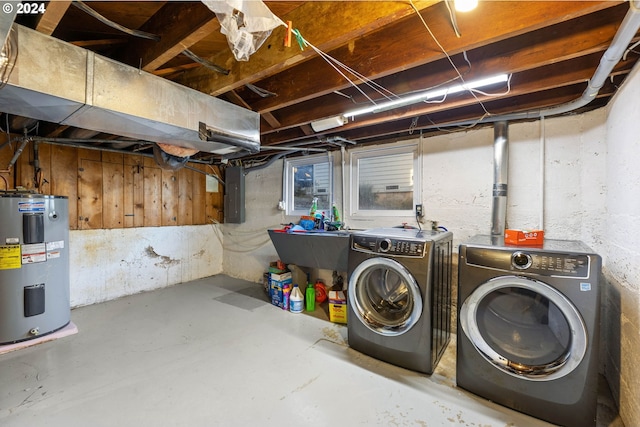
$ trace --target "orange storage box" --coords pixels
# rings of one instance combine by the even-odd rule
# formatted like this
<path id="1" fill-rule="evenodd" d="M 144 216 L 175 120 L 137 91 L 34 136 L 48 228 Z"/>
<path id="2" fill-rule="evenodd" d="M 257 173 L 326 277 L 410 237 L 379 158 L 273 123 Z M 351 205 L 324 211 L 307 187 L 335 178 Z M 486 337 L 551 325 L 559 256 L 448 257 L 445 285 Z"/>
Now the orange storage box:
<path id="1" fill-rule="evenodd" d="M 504 240 L 505 244 L 524 246 L 542 246 L 544 242 L 544 230 L 529 230 L 507 229 L 505 232 Z"/>

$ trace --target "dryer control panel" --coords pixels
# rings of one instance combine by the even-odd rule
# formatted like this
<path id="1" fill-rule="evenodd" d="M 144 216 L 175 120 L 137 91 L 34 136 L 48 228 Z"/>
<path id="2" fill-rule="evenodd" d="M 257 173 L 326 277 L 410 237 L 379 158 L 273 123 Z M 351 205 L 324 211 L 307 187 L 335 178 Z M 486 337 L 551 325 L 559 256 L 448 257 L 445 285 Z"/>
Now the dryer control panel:
<path id="1" fill-rule="evenodd" d="M 420 257 L 424 257 L 426 248 L 426 242 L 422 241 L 391 238 L 387 237 L 373 236 L 354 235 L 352 239 L 352 249 L 358 251 L 376 253 L 398 256 Z"/>
<path id="2" fill-rule="evenodd" d="M 501 250 L 478 248 L 467 248 L 467 263 L 483 267 L 508 271 L 517 271 L 546 276 L 557 276 L 581 278 L 589 278 L 590 259 L 589 255 L 547 252 L 539 252 L 523 250 Z"/>

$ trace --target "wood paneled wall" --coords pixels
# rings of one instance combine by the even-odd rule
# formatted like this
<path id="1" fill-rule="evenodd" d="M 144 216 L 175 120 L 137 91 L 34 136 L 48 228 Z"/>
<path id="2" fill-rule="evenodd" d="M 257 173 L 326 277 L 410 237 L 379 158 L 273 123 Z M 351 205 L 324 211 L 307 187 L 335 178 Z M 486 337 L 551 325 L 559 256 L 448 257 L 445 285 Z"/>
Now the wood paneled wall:
<path id="1" fill-rule="evenodd" d="M 44 194 L 65 196 L 69 198 L 69 215 L 70 229 L 106 229 L 153 226 L 188 225 L 208 224 L 214 221 L 223 222 L 223 188 L 218 182 L 218 192 L 206 192 L 206 175 L 185 168 L 175 171 L 161 169 L 152 158 L 135 155 L 107 152 L 42 143 L 37 144 L 40 173 L 36 173 L 34 163 L 34 143 L 30 141 L 10 172 L 0 173 L 9 182 L 9 189 L 18 186 Z M 15 143 L 0 150 L 0 171 L 6 168 L 16 148 Z M 192 163 L 188 165 L 204 172 L 211 172 L 211 166 Z M 0 179 L 0 189 L 4 189 L 4 180 Z M 215 170 L 216 175 L 220 176 L 220 170 Z"/>

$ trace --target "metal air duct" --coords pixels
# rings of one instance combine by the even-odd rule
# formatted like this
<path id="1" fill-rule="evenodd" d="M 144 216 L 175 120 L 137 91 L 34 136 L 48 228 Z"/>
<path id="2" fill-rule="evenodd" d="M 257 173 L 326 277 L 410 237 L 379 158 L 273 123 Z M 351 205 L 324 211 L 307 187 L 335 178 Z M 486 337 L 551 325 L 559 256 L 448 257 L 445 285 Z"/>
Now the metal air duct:
<path id="1" fill-rule="evenodd" d="M 242 150 L 260 152 L 259 114 L 252 111 L 101 56 L 84 49 L 15 24 L 9 37 L 15 37 L 14 43 L 18 45 L 18 54 L 14 68 L 6 84 L 0 91 L 0 111 L 55 123 L 142 140 L 179 146 L 210 153 L 226 154 Z"/>
<path id="2" fill-rule="evenodd" d="M 508 179 L 508 123 L 504 121 L 494 123 L 494 177 L 493 192 L 492 215 L 491 235 L 497 236 L 504 234 L 506 219 L 507 201 Z"/>

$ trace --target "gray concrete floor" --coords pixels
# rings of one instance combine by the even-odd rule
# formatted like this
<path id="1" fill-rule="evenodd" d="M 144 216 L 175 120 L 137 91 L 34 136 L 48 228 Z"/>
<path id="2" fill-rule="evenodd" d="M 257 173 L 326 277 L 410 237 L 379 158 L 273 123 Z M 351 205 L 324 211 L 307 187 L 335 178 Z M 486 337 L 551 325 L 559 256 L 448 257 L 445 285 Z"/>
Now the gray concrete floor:
<path id="1" fill-rule="evenodd" d="M 8 353 L 0 356 L 0 426 L 73 426 L 350 426 L 358 425 L 403 426 L 545 426 L 549 424 L 492 403 L 455 387 L 455 339 L 451 342 L 434 375 L 427 376 L 381 362 L 348 348 L 346 326 L 328 322 L 320 311 L 312 315 L 285 312 L 269 304 L 261 286 L 221 275 L 74 310 L 71 318 L 80 330 L 77 334 Z M 608 399 L 600 403 L 599 426 L 621 426 L 620 422 Z"/>

